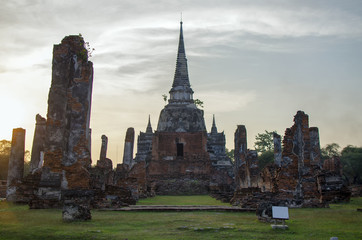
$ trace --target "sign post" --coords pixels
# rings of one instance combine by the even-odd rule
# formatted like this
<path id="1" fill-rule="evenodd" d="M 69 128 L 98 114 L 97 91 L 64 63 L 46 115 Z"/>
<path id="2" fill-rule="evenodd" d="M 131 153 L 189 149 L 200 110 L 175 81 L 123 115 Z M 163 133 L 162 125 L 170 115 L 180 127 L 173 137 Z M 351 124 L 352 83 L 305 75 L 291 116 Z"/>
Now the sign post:
<path id="1" fill-rule="evenodd" d="M 272 218 L 274 219 L 275 223 L 274 225 L 271 225 L 273 229 L 288 229 L 288 227 L 289 226 L 285 225 L 285 220 L 288 220 L 289 218 L 289 216 L 288 207 L 274 206 L 272 206 Z M 281 220 L 282 224 L 283 225 L 278 225 L 276 224 L 278 220 Z"/>

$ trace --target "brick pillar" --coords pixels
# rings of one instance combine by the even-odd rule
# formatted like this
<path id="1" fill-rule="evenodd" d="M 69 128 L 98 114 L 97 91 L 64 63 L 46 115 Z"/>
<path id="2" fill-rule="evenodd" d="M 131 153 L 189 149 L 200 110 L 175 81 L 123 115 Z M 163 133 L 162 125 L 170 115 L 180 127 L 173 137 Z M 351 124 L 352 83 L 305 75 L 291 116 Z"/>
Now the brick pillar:
<path id="1" fill-rule="evenodd" d="M 126 134 L 124 147 L 123 164 L 128 166 L 130 168 L 132 165 L 133 156 L 134 142 L 134 134 L 135 136 L 134 128 L 128 128 Z"/>
<path id="2" fill-rule="evenodd" d="M 31 173 L 35 170 L 41 167 L 43 163 L 44 153 L 45 136 L 46 126 L 46 119 L 41 116 L 41 115 L 37 114 L 36 117 L 36 124 L 34 134 L 32 149 L 31 156 L 30 169 L 30 173 Z"/>
<path id="3" fill-rule="evenodd" d="M 310 156 L 311 164 L 318 165 L 321 169 L 322 167 L 321 155 L 320 144 L 319 135 L 319 131 L 317 127 L 312 127 L 309 129 L 310 135 Z"/>
<path id="4" fill-rule="evenodd" d="M 246 129 L 244 125 L 238 125 L 234 135 L 234 146 L 235 172 L 235 176 L 236 184 L 238 188 L 246 188 L 248 187 L 248 183 L 249 181 L 250 184 L 250 180 L 248 181 L 247 177 L 246 154 L 247 156 L 247 136 Z"/>
<path id="5" fill-rule="evenodd" d="M 25 142 L 25 129 L 19 128 L 13 130 L 12 141 L 11 146 L 11 150 L 8 168 L 7 187 L 6 197 L 7 201 L 16 202 L 17 200 L 17 195 L 18 185 L 21 181 L 23 177 L 24 171 L 24 164 Z"/>
<path id="6" fill-rule="evenodd" d="M 282 155 L 281 140 L 281 136 L 279 134 L 275 133 L 273 133 L 274 151 L 274 162 L 277 166 L 281 167 Z"/>
<path id="7" fill-rule="evenodd" d="M 92 130 L 90 127 L 88 130 L 88 134 L 87 139 L 88 145 L 89 155 L 92 156 L 92 151 L 91 153 L 92 146 L 91 148 L 92 144 Z"/>
<path id="8" fill-rule="evenodd" d="M 102 161 L 104 161 L 106 158 L 107 150 L 108 140 L 107 136 L 103 135 L 101 136 L 102 142 L 100 154 L 100 158 L 98 158 Z"/>

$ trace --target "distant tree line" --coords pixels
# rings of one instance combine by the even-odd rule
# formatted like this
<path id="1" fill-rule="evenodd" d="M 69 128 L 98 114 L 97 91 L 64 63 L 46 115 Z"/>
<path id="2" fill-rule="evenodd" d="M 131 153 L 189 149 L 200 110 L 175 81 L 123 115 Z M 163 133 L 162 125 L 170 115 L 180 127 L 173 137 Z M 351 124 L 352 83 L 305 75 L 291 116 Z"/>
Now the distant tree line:
<path id="1" fill-rule="evenodd" d="M 0 180 L 6 180 L 7 178 L 8 165 L 10 156 L 11 146 L 11 142 L 6 140 L 1 140 L 0 143 Z"/>

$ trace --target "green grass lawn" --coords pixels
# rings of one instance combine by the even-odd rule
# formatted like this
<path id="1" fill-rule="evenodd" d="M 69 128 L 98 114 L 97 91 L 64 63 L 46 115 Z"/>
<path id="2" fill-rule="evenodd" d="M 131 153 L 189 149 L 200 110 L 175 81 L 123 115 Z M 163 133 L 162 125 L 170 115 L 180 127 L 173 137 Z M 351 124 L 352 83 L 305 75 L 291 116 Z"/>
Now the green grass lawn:
<path id="1" fill-rule="evenodd" d="M 136 204 L 139 205 L 206 205 L 210 206 L 214 205 L 225 206 L 232 206 L 228 203 L 224 203 L 211 197 L 207 195 L 194 195 L 192 196 L 158 196 L 151 198 L 142 199 Z"/>
<path id="2" fill-rule="evenodd" d="M 320 239 L 329 240 L 331 236 L 336 236 L 340 239 L 362 239 L 362 212 L 357 212 L 356 208 L 362 208 L 362 198 L 354 198 L 349 204 L 333 204 L 331 208 L 319 209 L 290 209 L 290 218 L 287 222 L 290 230 L 272 230 L 269 224 L 259 222 L 254 213 L 210 212 L 113 212 L 92 210 L 92 221 L 83 222 L 63 223 L 61 219 L 61 210 L 52 209 L 40 210 L 30 210 L 24 205 L 15 205 L 0 201 L 0 239 L 113 239 L 236 239 Z M 185 197 L 167 196 L 159 196 L 159 197 L 143 200 L 138 204 L 153 204 L 157 205 L 164 204 L 174 205 L 177 198 L 177 204 L 188 205 L 193 198 L 193 205 L 215 205 L 222 204 L 207 196 L 189 196 Z"/>

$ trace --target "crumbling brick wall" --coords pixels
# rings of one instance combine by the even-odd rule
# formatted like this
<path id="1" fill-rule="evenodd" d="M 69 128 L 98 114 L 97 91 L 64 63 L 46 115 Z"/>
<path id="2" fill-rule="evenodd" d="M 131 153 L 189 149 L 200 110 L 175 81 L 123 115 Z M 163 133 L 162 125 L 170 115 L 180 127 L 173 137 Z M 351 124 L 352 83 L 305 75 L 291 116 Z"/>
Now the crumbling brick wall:
<path id="1" fill-rule="evenodd" d="M 156 132 L 153 140 L 152 153 L 152 159 L 149 163 L 147 169 L 147 179 L 150 189 L 158 194 L 200 194 L 207 193 L 210 179 L 211 167 L 211 163 L 206 149 L 207 137 L 205 132 L 182 133 L 172 132 Z"/>
<path id="2" fill-rule="evenodd" d="M 324 207 L 328 202 L 339 201 L 348 201 L 350 194 L 347 189 L 343 184 L 338 160 L 334 159 L 328 160 L 324 163 L 327 170 L 321 170 L 319 137 L 318 128 L 314 127 L 310 128 L 308 115 L 301 111 L 298 111 L 294 118 L 294 123 L 292 127 L 286 129 L 283 141 L 283 148 L 280 155 L 280 136 L 274 133 L 274 155 L 275 159 L 274 163 L 269 164 L 261 171 L 259 182 L 260 192 L 240 189 L 235 192 L 233 202 L 246 206 L 253 202 L 258 203 L 272 196 L 272 201 L 281 202 L 287 206 L 300 207 Z"/>
<path id="3" fill-rule="evenodd" d="M 238 125 L 235 132 L 234 143 L 235 148 L 234 149 L 234 157 L 235 161 L 234 168 L 235 176 L 236 188 L 241 188 L 258 187 L 259 175 L 258 158 L 256 150 L 249 150 L 247 147 L 247 134 L 246 129 L 244 125 Z"/>

